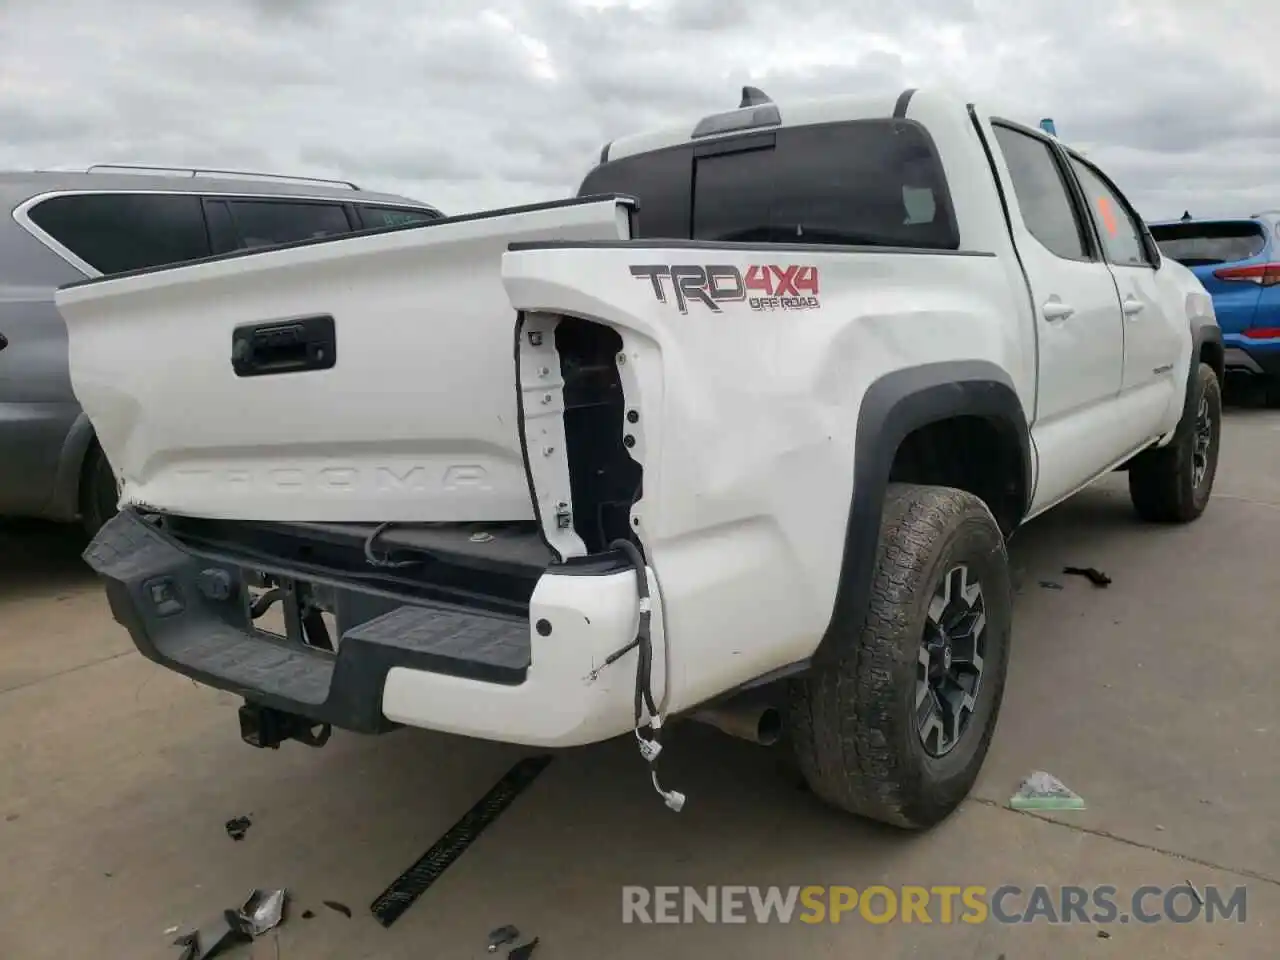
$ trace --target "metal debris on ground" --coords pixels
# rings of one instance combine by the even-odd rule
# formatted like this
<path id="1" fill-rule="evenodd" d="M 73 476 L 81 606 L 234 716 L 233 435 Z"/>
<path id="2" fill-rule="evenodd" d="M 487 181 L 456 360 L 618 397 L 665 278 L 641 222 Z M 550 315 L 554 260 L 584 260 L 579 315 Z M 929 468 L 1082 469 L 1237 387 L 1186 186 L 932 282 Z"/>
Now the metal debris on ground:
<path id="1" fill-rule="evenodd" d="M 195 931 L 179 937 L 173 943 L 184 948 L 179 960 L 207 960 L 221 953 L 227 948 L 237 944 L 251 942 L 252 938 L 246 931 L 243 923 L 234 910 L 227 909 L 221 916 Z"/>
<path id="2" fill-rule="evenodd" d="M 1064 588 L 1062 584 L 1055 581 L 1045 580 L 1040 580 L 1039 585 L 1042 589 L 1063 590 Z"/>
<path id="3" fill-rule="evenodd" d="M 225 909 L 220 916 L 195 931 L 178 937 L 173 943 L 184 948 L 179 960 L 207 960 L 218 955 L 231 946 L 250 942 L 273 929 L 283 921 L 287 894 L 285 889 L 271 890 L 255 889 L 239 910 Z"/>
<path id="4" fill-rule="evenodd" d="M 321 903 L 330 909 L 340 913 L 350 919 L 353 915 L 352 910 L 344 904 L 336 901 L 326 900 Z"/>
<path id="5" fill-rule="evenodd" d="M 255 889 L 240 909 L 239 914 L 247 925 L 248 931 L 254 937 L 260 936 L 280 924 L 283 919 L 287 893 L 286 889 L 268 890 Z"/>
<path id="6" fill-rule="evenodd" d="M 539 943 L 539 938 L 535 937 L 534 939 L 525 944 L 513 948 L 507 953 L 508 960 L 528 960 L 532 955 Z"/>
<path id="7" fill-rule="evenodd" d="M 488 952 L 493 953 L 497 951 L 499 947 L 515 942 L 520 936 L 518 929 L 514 926 L 510 925 L 505 925 L 491 931 L 489 935 L 488 948 Z"/>
<path id="8" fill-rule="evenodd" d="M 1059 780 L 1050 774 L 1042 771 L 1035 771 L 1023 781 L 1017 793 L 1010 798 L 1009 805 L 1014 810 L 1080 810 L 1085 808 L 1084 800 L 1068 788 Z"/>
<path id="9" fill-rule="evenodd" d="M 1102 939 L 1111 939 L 1111 934 L 1104 930 L 1097 930 L 1097 938 Z"/>
<path id="10" fill-rule="evenodd" d="M 1094 586 L 1104 588 L 1112 583 L 1112 579 L 1107 575 L 1096 568 L 1090 567 L 1085 568 L 1069 566 L 1063 568 L 1063 573 L 1067 575 L 1072 575 L 1081 576 L 1087 578 Z"/>
<path id="11" fill-rule="evenodd" d="M 252 825 L 252 821 L 250 817 L 246 816 L 238 816 L 227 821 L 225 827 L 227 834 L 235 841 L 242 841 L 248 830 Z"/>

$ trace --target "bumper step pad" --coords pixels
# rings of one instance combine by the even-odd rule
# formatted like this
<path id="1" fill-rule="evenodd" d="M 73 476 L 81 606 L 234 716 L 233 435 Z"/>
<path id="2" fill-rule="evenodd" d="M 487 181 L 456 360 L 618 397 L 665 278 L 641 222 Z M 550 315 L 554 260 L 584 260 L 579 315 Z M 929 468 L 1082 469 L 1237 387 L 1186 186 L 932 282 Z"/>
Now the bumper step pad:
<path id="1" fill-rule="evenodd" d="M 338 607 L 386 610 L 344 631 L 336 654 L 261 634 L 251 627 L 241 596 L 214 600 L 201 593 L 198 577 L 211 565 L 240 573 L 223 558 L 203 557 L 126 511 L 106 524 L 84 554 L 87 562 L 104 580 L 115 619 L 128 628 L 139 650 L 150 659 L 212 687 L 237 693 L 249 700 L 345 729 L 376 733 L 392 727 L 381 712 L 383 683 L 390 668 L 401 667 L 506 685 L 523 683 L 530 663 L 529 627 L 526 619 L 416 600 L 400 604 L 360 587 L 336 587 Z"/>

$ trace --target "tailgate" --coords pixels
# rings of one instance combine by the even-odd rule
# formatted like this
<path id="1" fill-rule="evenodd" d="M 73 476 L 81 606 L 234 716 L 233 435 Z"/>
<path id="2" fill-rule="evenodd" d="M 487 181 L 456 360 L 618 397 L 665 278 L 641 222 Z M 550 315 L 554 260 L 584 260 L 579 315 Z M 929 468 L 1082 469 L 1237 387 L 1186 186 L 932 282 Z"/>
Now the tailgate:
<path id="1" fill-rule="evenodd" d="M 72 386 L 122 484 L 124 502 L 188 516 L 248 520 L 358 522 L 530 519 L 533 514 L 519 439 L 513 351 L 516 318 L 500 279 L 502 255 L 511 241 L 616 239 L 628 235 L 627 201 L 597 197 L 442 220 L 389 231 L 299 244 L 88 282 L 60 289 L 56 301 L 68 327 Z"/>

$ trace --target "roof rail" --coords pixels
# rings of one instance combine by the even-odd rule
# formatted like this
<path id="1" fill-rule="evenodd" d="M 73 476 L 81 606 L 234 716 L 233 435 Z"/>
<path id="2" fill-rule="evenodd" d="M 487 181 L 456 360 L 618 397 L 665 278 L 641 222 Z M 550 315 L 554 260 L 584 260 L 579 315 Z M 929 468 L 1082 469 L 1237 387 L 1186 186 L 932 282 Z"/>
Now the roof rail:
<path id="1" fill-rule="evenodd" d="M 361 189 L 351 181 L 257 172 L 203 168 L 170 167 L 133 164 L 93 164 L 86 169 L 85 173 L 112 173 L 182 177 L 215 177 L 272 182 L 287 182 L 322 185 L 353 190 Z"/>

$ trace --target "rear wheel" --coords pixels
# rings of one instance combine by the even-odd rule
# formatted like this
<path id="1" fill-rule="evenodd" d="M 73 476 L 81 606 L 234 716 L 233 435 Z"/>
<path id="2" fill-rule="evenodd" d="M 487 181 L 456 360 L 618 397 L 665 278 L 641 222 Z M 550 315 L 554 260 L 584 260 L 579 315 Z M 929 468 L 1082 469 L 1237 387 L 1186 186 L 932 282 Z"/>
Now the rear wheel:
<path id="1" fill-rule="evenodd" d="M 984 760 L 997 720 L 1008 664 L 1012 620 L 1011 581 L 1003 535 L 985 503 L 967 492 L 943 487 L 891 484 L 887 495 L 870 597 L 864 618 L 843 638 L 834 657 L 791 686 L 790 725 L 797 762 L 812 792 L 840 809 L 905 828 L 930 827 L 948 816 L 970 791 Z"/>
<path id="2" fill-rule="evenodd" d="M 1208 505 L 1215 477 L 1219 454 L 1222 422 L 1222 394 L 1216 374 L 1207 364 L 1200 364 L 1197 370 L 1189 416 L 1178 427 L 1174 437 L 1167 446 L 1141 454 L 1129 469 L 1129 486 L 1132 502 L 1140 517 L 1151 522 L 1184 523 L 1197 519 Z"/>
<path id="3" fill-rule="evenodd" d="M 106 457 L 98 443 L 94 440 L 85 459 L 80 486 L 80 506 L 82 525 L 90 537 L 96 535 L 103 525 L 117 513 L 120 491 L 115 475 Z"/>

